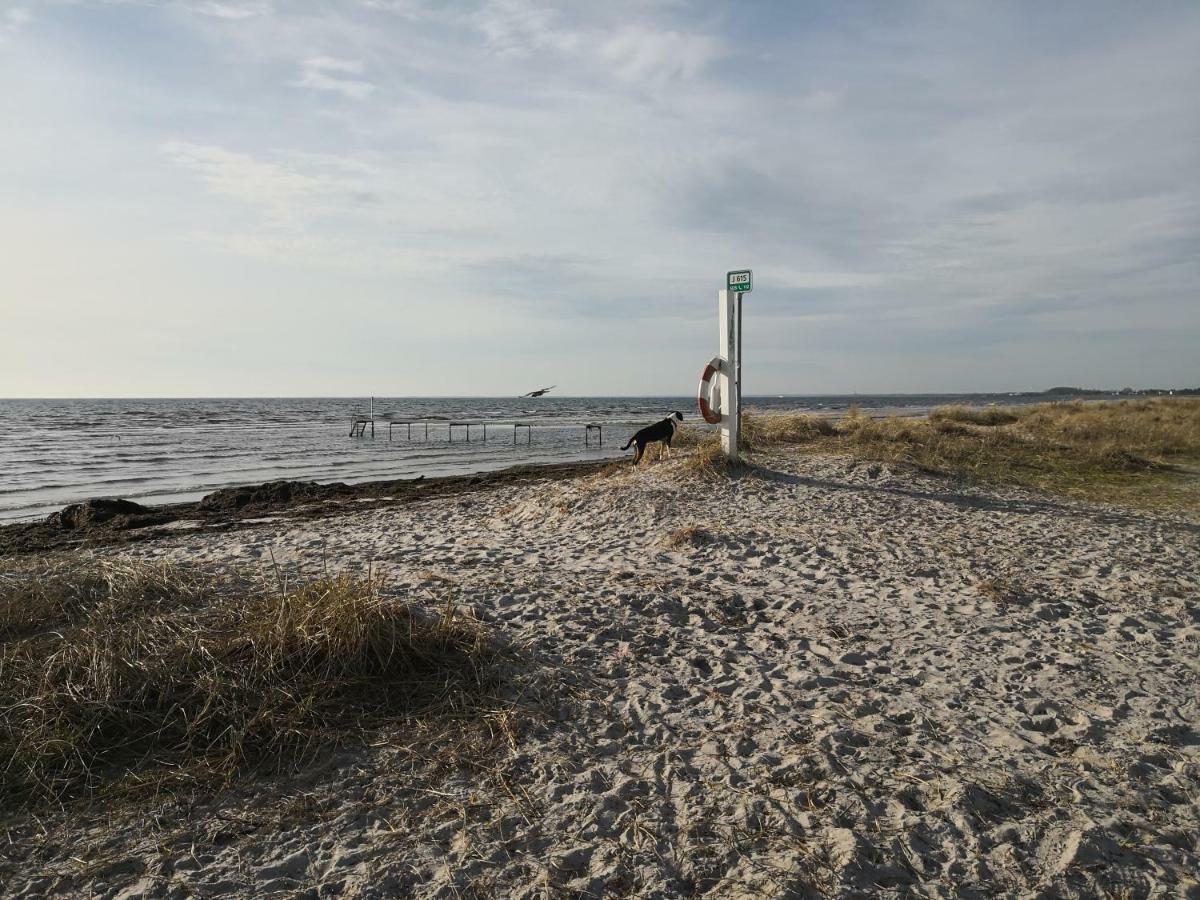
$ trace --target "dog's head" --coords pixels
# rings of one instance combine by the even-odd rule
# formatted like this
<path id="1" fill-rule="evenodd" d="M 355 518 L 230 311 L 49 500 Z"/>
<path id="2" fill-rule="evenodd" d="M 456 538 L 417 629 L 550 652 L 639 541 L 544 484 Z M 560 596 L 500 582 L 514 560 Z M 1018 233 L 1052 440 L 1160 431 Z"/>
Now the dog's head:
<path id="1" fill-rule="evenodd" d="M 681 412 L 677 411 L 673 412 L 674 419 L 675 418 L 680 421 L 683 421 L 683 416 Z"/>

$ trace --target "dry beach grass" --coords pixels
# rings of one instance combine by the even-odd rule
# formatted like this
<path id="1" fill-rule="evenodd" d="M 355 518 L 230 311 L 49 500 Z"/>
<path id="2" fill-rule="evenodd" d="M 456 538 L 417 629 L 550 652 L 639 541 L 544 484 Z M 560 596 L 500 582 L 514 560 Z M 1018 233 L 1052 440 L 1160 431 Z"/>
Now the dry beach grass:
<path id="1" fill-rule="evenodd" d="M 413 714 L 452 718 L 489 691 L 495 651 L 480 625 L 449 604 L 434 613 L 383 597 L 377 581 L 333 574 L 292 584 L 283 579 L 214 574 L 183 565 L 79 556 L 6 563 L 0 582 L 0 797 L 7 803 L 35 803 L 98 788 L 123 777 L 129 785 L 172 776 L 181 783 L 228 782 L 239 774 L 265 768 L 294 768 L 381 721 Z"/>
<path id="2" fill-rule="evenodd" d="M 928 473 L 974 478 L 997 484 L 1016 484 L 1105 501 L 1184 508 L 1200 502 L 1200 398 L 1160 399 L 1100 403 L 1071 402 L 1007 408 L 936 407 L 927 418 L 870 418 L 855 411 L 838 421 L 802 414 L 763 416 L 747 413 L 744 418 L 745 443 L 750 450 L 802 444 L 805 452 L 847 453 L 866 460 L 911 465 Z M 710 442 L 703 452 L 715 454 Z"/>

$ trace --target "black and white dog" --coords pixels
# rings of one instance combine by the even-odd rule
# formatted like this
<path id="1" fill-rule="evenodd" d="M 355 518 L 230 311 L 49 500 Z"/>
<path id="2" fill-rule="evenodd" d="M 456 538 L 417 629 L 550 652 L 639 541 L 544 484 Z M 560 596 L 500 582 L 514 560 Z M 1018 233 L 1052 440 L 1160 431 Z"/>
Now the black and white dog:
<path id="1" fill-rule="evenodd" d="M 648 444 L 658 442 L 665 446 L 669 458 L 671 442 L 678 427 L 677 422 L 683 422 L 683 414 L 677 411 L 670 416 L 654 424 L 641 429 L 634 434 L 622 450 L 628 449 L 632 445 L 636 444 L 636 450 L 634 460 L 635 465 L 640 461 Z M 662 451 L 660 446 L 660 460 L 662 457 Z"/>

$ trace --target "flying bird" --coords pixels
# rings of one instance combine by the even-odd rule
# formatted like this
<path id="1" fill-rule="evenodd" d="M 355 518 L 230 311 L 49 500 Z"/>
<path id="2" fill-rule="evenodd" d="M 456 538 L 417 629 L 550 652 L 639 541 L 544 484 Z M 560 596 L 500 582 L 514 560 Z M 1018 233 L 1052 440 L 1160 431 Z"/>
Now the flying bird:
<path id="1" fill-rule="evenodd" d="M 551 386 L 529 392 L 520 396 L 524 397 L 540 397 L 552 390 L 555 386 Z"/>

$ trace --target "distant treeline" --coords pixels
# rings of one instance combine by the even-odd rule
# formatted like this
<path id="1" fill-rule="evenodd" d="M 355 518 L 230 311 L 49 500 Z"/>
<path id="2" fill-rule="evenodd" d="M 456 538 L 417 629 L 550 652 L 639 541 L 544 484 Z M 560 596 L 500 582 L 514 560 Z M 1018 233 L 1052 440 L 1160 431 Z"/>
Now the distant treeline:
<path id="1" fill-rule="evenodd" d="M 1047 396 L 1085 396 L 1106 395 L 1129 396 L 1157 396 L 1180 395 L 1191 396 L 1200 395 L 1200 388 L 1163 389 L 1159 388 L 1135 389 L 1127 387 L 1119 390 L 1103 389 L 1087 389 L 1075 387 L 1060 387 L 1051 388 L 1041 393 Z"/>

